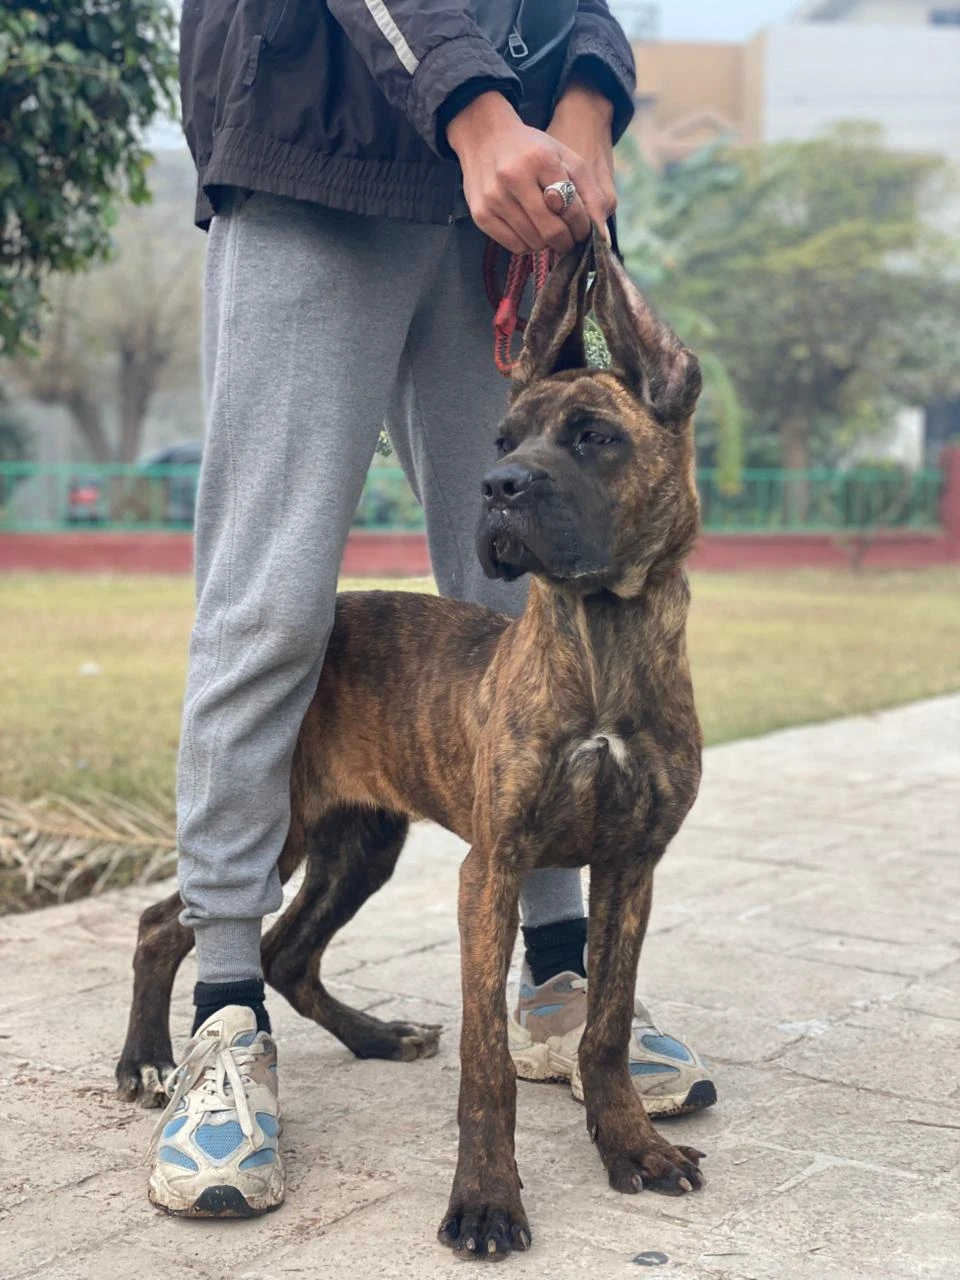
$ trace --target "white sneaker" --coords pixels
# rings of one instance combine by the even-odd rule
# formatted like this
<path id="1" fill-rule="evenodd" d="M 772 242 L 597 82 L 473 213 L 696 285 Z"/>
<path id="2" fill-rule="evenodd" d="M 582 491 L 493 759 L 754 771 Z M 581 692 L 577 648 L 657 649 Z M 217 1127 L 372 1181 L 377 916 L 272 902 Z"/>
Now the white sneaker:
<path id="1" fill-rule="evenodd" d="M 517 1008 L 508 1021 L 510 1050 L 519 1078 L 536 1081 L 555 1080 L 569 1081 L 574 1098 L 584 1101 L 578 1054 L 587 1014 L 587 979 L 566 971 L 535 987 L 527 964 L 523 965 Z M 651 1117 L 667 1117 L 697 1111 L 715 1104 L 717 1097 L 716 1088 L 702 1059 L 691 1047 L 657 1029 L 645 1007 L 637 1000 L 629 1053 L 629 1069 L 635 1089 Z"/>
<path id="2" fill-rule="evenodd" d="M 255 1012 L 245 1006 L 226 1006 L 202 1023 L 189 1043 L 181 1063 L 167 1084 L 171 1100 L 156 1126 L 150 1150 L 157 1149 L 147 1191 L 152 1204 L 170 1214 L 194 1217 L 233 1218 L 254 1216 L 276 1208 L 283 1202 L 285 1187 L 284 1167 L 277 1143 L 281 1130 L 275 1041 L 265 1032 L 257 1032 Z"/>

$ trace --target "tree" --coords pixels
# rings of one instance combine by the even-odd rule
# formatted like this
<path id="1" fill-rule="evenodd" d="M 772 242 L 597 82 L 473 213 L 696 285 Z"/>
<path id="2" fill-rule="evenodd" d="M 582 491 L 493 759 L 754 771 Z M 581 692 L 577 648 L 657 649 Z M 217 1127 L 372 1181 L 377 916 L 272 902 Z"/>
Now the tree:
<path id="1" fill-rule="evenodd" d="M 0 8 L 0 352 L 15 353 L 38 328 L 44 276 L 51 271 L 73 272 L 108 254 L 116 201 L 123 195 L 139 203 L 147 198 L 145 167 L 149 157 L 143 143 L 145 129 L 160 110 L 171 104 L 176 68 L 173 9 L 167 0 L 34 0 L 28 5 Z"/>
<path id="2" fill-rule="evenodd" d="M 935 209 L 946 188 L 946 165 L 936 158 L 887 151 L 880 131 L 869 126 L 844 126 L 815 141 L 782 144 L 734 155 L 736 179 L 724 189 L 709 192 L 689 209 L 681 271 L 668 281 L 674 303 L 696 308 L 712 321 L 715 345 L 748 411 L 754 432 L 775 436 L 782 466 L 803 471 L 829 441 L 835 454 L 852 442 L 851 437 L 890 422 L 892 406 L 922 402 L 955 384 L 960 345 L 956 320 L 960 301 L 958 243 L 939 231 Z M 806 501 L 802 484 L 791 486 L 795 516 L 802 516 Z"/>
<path id="3" fill-rule="evenodd" d="M 193 231 L 186 218 L 173 217 L 166 201 L 140 208 L 127 208 L 117 225 L 113 260 L 81 276 L 58 275 L 48 286 L 49 312 L 33 355 L 18 359 L 15 373 L 22 390 L 34 400 L 66 407 L 94 462 L 134 462 L 140 453 L 144 425 L 154 393 L 166 381 L 181 377 L 198 384 L 199 279 L 203 237 Z"/>
<path id="4" fill-rule="evenodd" d="M 638 147 L 628 135 L 618 150 L 618 238 L 629 272 L 683 340 L 697 354 L 704 376 L 704 391 L 698 416 L 698 450 L 714 455 L 723 491 L 739 490 L 743 462 L 742 415 L 739 397 L 725 362 L 718 353 L 716 327 L 704 311 L 685 302 L 673 285 L 685 273 L 687 256 L 697 248 L 689 233 L 695 225 L 694 211 L 702 200 L 723 195 L 740 177 L 737 167 L 724 153 L 725 144 L 714 144 L 659 173 L 644 160 Z"/>

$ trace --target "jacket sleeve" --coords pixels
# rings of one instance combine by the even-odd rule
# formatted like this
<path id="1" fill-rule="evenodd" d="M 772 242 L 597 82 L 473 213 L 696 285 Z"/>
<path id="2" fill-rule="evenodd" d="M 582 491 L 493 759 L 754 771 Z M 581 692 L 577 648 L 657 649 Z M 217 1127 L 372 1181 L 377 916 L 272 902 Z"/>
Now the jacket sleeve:
<path id="1" fill-rule="evenodd" d="M 607 0 L 579 0 L 577 17 L 568 42 L 565 61 L 558 84 L 558 99 L 572 78 L 586 81 L 609 98 L 614 107 L 613 126 L 613 140 L 618 141 L 628 127 L 635 109 L 636 72 L 631 46 L 618 22 L 611 14 Z"/>
<path id="2" fill-rule="evenodd" d="M 356 49 L 386 99 L 409 119 L 434 152 L 446 154 L 443 122 L 437 115 L 447 98 L 471 82 L 483 82 L 483 87 L 499 90 L 516 106 L 520 98 L 520 82 L 467 12 L 466 0 L 425 3 L 421 0 L 328 0 L 328 9 Z"/>

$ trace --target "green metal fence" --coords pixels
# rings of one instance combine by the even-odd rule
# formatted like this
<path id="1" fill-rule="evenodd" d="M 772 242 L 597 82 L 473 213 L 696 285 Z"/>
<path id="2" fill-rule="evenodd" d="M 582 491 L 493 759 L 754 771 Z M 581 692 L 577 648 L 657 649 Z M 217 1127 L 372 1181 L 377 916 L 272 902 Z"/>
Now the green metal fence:
<path id="1" fill-rule="evenodd" d="M 774 469 L 745 471 L 736 492 L 722 487 L 717 471 L 702 469 L 698 474 L 704 529 L 713 532 L 842 532 L 857 529 L 891 528 L 936 529 L 942 477 L 936 469 L 909 470 L 893 466 L 839 470 L 786 471 Z M 142 467 L 117 465 L 9 463 L 0 463 L 0 531 L 119 530 L 188 530 L 192 527 L 198 468 L 192 465 Z M 423 528 L 423 516 L 400 468 L 376 467 L 370 471 L 354 520 L 357 528 L 416 531 Z"/>
<path id="2" fill-rule="evenodd" d="M 736 492 L 723 489 L 717 471 L 701 470 L 698 475 L 703 527 L 711 532 L 843 532 L 853 530 L 892 528 L 933 529 L 938 525 L 942 475 L 937 469 L 912 470 L 896 466 L 825 470 L 790 471 L 778 469 L 747 469 Z"/>

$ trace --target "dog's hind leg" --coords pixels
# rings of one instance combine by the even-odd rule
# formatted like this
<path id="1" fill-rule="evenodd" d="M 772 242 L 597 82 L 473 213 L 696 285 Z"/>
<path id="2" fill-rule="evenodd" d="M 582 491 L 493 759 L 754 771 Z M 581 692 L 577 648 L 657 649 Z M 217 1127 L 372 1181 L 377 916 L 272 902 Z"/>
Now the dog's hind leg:
<path id="1" fill-rule="evenodd" d="M 332 937 L 353 917 L 362 904 L 390 878 L 406 838 L 408 819 L 382 810 L 340 807 L 325 814 L 312 829 L 305 879 L 296 898 L 263 940 L 262 955 L 265 978 L 302 1016 L 312 1019 L 342 1041 L 356 1056 L 404 1060 L 432 1056 L 437 1050 L 441 1027 L 400 1022 L 385 1022 L 344 1005 L 329 994 L 320 979 L 321 958 Z"/>
<path id="2" fill-rule="evenodd" d="M 140 918 L 134 962 L 134 988 L 125 1044 L 115 1070 L 119 1095 L 126 1101 L 137 1101 L 145 1108 L 163 1106 L 166 1102 L 165 1082 L 174 1068 L 169 1026 L 169 1009 L 174 980 L 180 964 L 194 944 L 193 931 L 181 925 L 178 918 L 182 907 L 180 895 L 176 893 L 144 910 Z"/>
<path id="3" fill-rule="evenodd" d="M 141 914 L 134 960 L 134 986 L 125 1043 L 115 1070 L 119 1095 L 126 1101 L 137 1101 L 145 1108 L 164 1106 L 167 1100 L 165 1084 L 175 1066 L 170 1034 L 169 1015 L 173 985 L 180 965 L 195 944 L 193 930 L 180 924 L 179 917 L 183 904 L 177 892 L 162 901 L 149 907 Z M 281 880 L 285 882 L 302 859 L 305 846 L 301 832 L 293 822 L 278 865 Z"/>

